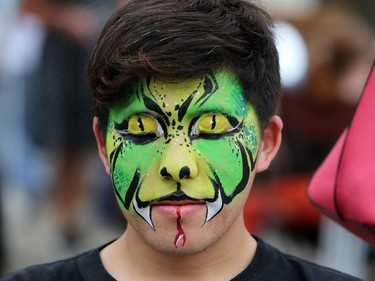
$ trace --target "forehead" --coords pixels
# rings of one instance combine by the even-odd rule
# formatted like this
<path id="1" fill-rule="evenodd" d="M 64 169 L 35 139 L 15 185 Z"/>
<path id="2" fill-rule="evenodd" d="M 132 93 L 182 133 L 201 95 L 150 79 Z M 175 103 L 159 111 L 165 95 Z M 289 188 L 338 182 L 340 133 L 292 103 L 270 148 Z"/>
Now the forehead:
<path id="1" fill-rule="evenodd" d="M 131 102 L 127 104 L 120 103 L 112 108 L 112 112 L 122 115 L 130 115 L 145 110 L 145 97 L 158 104 L 163 111 L 172 112 L 177 110 L 182 106 L 188 106 L 189 110 L 208 111 L 224 111 L 224 113 L 243 115 L 248 109 L 241 84 L 236 76 L 230 72 L 222 70 L 206 74 L 196 78 L 181 80 L 159 77 L 152 77 L 142 78 L 136 83 L 132 85 L 130 93 L 132 97 Z"/>
<path id="2" fill-rule="evenodd" d="M 201 95 L 204 91 L 204 88 L 207 87 L 206 85 L 211 82 L 203 76 L 195 79 L 183 80 L 171 80 L 160 78 L 155 77 L 151 77 L 147 79 L 143 79 L 139 82 L 143 84 L 142 87 L 148 88 L 145 92 L 146 95 L 152 95 L 158 102 L 162 102 L 163 100 L 174 101 L 183 101 L 190 97 L 189 96 L 193 94 L 197 96 Z"/>

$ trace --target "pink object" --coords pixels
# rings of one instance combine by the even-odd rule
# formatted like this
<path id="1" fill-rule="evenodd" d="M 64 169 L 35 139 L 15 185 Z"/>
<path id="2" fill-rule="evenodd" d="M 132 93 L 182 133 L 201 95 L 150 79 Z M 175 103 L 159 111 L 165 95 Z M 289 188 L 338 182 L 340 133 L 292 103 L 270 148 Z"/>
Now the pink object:
<path id="1" fill-rule="evenodd" d="M 337 222 L 375 247 L 375 67 L 373 66 L 361 98 L 351 123 L 341 136 L 325 160 L 315 173 L 309 185 L 308 191 L 308 195 L 312 204 L 316 207 L 324 214 Z"/>

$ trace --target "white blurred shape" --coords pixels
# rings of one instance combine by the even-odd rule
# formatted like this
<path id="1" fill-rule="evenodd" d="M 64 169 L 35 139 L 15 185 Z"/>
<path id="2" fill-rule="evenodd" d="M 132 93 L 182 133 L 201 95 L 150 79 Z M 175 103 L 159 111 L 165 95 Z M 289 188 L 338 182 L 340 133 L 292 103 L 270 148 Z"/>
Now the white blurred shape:
<path id="1" fill-rule="evenodd" d="M 308 50 L 304 40 L 301 34 L 295 27 L 288 23 L 283 21 L 279 21 L 275 23 L 275 28 L 274 28 L 276 44 L 279 54 L 281 79 L 283 88 L 288 89 L 296 87 L 304 80 L 308 72 L 309 60 Z"/>
<path id="2" fill-rule="evenodd" d="M 19 76 L 33 71 L 40 61 L 45 35 L 45 29 L 39 19 L 33 16 L 20 16 L 12 18 L 6 30 L 3 30 L 0 47 L 0 70 L 12 75 Z"/>

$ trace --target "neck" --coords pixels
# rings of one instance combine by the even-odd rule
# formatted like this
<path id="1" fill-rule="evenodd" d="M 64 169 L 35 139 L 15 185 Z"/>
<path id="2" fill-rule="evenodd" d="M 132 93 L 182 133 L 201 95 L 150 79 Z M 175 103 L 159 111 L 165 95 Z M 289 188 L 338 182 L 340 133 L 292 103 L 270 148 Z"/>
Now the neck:
<path id="1" fill-rule="evenodd" d="M 129 225 L 127 230 L 118 240 L 107 247 L 101 253 L 101 257 L 106 268 L 110 274 L 118 280 L 149 280 L 151 275 L 153 280 L 228 280 L 234 277 L 244 270 L 251 261 L 255 253 L 256 247 L 256 241 L 248 232 L 244 225 L 242 216 L 240 216 L 224 235 L 217 241 L 204 251 L 190 255 L 178 256 L 166 255 L 155 250 L 142 240 L 136 232 Z"/>

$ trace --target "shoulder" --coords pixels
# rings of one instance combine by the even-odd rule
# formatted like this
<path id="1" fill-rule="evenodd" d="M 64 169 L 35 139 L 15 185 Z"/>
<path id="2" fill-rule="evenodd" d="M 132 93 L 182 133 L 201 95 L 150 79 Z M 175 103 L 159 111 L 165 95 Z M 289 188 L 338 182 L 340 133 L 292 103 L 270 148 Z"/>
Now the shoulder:
<path id="1" fill-rule="evenodd" d="M 73 280 L 78 281 L 85 280 L 86 271 L 84 266 L 93 266 L 98 267 L 96 263 L 100 263 L 99 248 L 98 248 L 80 254 L 76 256 L 66 259 L 44 264 L 35 265 L 22 269 L 16 271 L 6 275 L 0 279 L 0 281 L 32 281 L 36 280 L 41 281 L 67 281 Z"/>
<path id="2" fill-rule="evenodd" d="M 282 252 L 268 244 L 258 237 L 255 237 L 258 242 L 256 253 L 253 260 L 245 271 L 238 276 L 239 278 L 233 280 L 254 280 L 252 279 L 255 275 L 257 280 L 262 280 L 295 281 L 299 280 L 312 281 L 323 281 L 327 280 L 332 281 L 357 281 L 361 280 L 357 278 L 327 267 L 322 266 L 308 261 Z"/>
<path id="3" fill-rule="evenodd" d="M 329 280 L 352 281 L 358 281 L 362 279 L 360 279 L 349 275 L 331 268 L 327 267 L 299 258 L 295 256 L 289 255 L 276 250 L 276 254 L 278 258 L 280 266 L 278 272 L 284 272 L 293 276 L 298 276 L 304 280 Z"/>
<path id="4" fill-rule="evenodd" d="M 73 258 L 58 261 L 50 263 L 35 265 L 18 270 L 7 275 L 0 279 L 1 281 L 16 280 L 38 280 L 42 281 L 47 280 L 69 280 L 69 278 L 76 278 L 73 280 L 80 280 L 80 273 L 77 264 L 77 259 L 79 258 L 78 256 Z"/>

